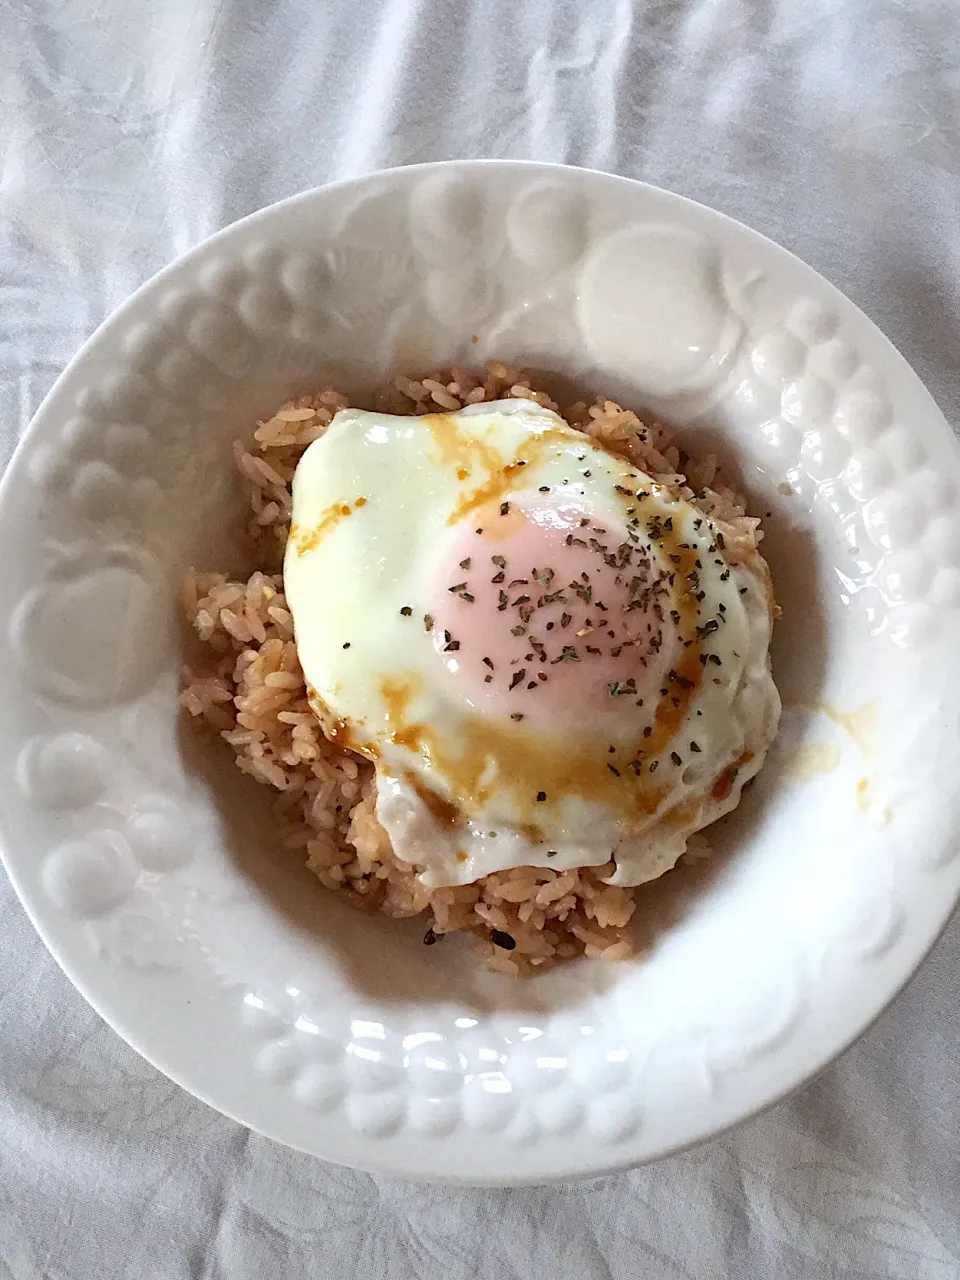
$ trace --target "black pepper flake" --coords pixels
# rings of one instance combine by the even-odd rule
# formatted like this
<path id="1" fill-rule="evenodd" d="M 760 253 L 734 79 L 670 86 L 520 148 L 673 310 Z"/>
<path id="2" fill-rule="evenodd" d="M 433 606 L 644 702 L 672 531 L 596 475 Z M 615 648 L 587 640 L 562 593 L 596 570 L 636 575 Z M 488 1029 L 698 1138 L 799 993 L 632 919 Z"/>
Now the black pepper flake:
<path id="1" fill-rule="evenodd" d="M 523 713 L 511 713 L 511 720 L 516 721 L 521 721 L 523 718 Z"/>
<path id="2" fill-rule="evenodd" d="M 548 850 L 546 854 L 547 857 L 550 858 L 557 856 L 558 850 Z"/>
<path id="3" fill-rule="evenodd" d="M 488 657 L 486 656 L 482 658 L 482 663 L 492 670 L 494 669 L 494 662 Z"/>
<path id="4" fill-rule="evenodd" d="M 343 643 L 342 648 L 345 650 L 349 649 L 351 646 L 350 642 L 347 642 Z"/>
<path id="5" fill-rule="evenodd" d="M 656 772 L 659 764 L 659 760 L 655 760 L 651 762 L 649 768 L 649 772 L 652 773 Z"/>
<path id="6" fill-rule="evenodd" d="M 511 628 L 511 634 L 518 637 L 524 635 L 526 632 L 526 627 L 522 624 L 518 624 Z"/>
<path id="7" fill-rule="evenodd" d="M 722 533 L 717 532 L 716 537 L 716 543 L 717 547 L 721 550 L 725 550 L 725 540 Z"/>
<path id="8" fill-rule="evenodd" d="M 491 562 L 501 568 L 505 567 L 506 561 L 504 557 L 499 555 L 491 556 Z"/>
<path id="9" fill-rule="evenodd" d="M 719 630 L 719 622 L 715 619 L 710 619 L 701 626 L 697 626 L 696 630 L 698 636 L 702 638 Z"/>
<path id="10" fill-rule="evenodd" d="M 691 741 L 689 745 L 692 752 L 697 754 L 701 753 L 701 749 L 695 741 Z"/>
<path id="11" fill-rule="evenodd" d="M 747 588 L 742 586 L 739 590 L 739 594 L 742 596 L 746 594 L 747 592 Z"/>
<path id="12" fill-rule="evenodd" d="M 505 516 L 509 513 L 510 505 L 508 501 L 505 501 L 500 504 L 500 515 Z"/>
<path id="13" fill-rule="evenodd" d="M 458 651 L 460 648 L 460 642 L 456 640 L 452 640 L 444 646 L 444 652 L 453 651 Z"/>
<path id="14" fill-rule="evenodd" d="M 466 589 L 467 584 L 466 582 L 463 582 L 450 586 L 447 591 L 454 594 Z"/>
<path id="15" fill-rule="evenodd" d="M 423 944 L 427 946 L 431 946 L 437 943 L 443 935 L 436 933 L 432 927 L 428 927 L 423 938 Z"/>
<path id="16" fill-rule="evenodd" d="M 722 665 L 722 660 L 717 654 L 713 653 L 708 655 L 709 661 L 718 666 Z"/>
<path id="17" fill-rule="evenodd" d="M 531 680 L 533 681 L 528 682 L 527 687 L 528 690 L 532 690 L 538 688 L 539 686 L 535 680 Z"/>
<path id="18" fill-rule="evenodd" d="M 434 619 L 431 615 L 427 614 L 423 617 L 425 631 L 430 632 L 434 625 Z"/>
<path id="19" fill-rule="evenodd" d="M 493 679 L 493 676 L 489 674 L 485 676 L 484 681 L 486 683 L 491 683 Z"/>
<path id="20" fill-rule="evenodd" d="M 526 669 L 520 669 L 519 671 L 515 672 L 508 689 L 512 690 L 524 680 L 526 676 Z"/>
<path id="21" fill-rule="evenodd" d="M 412 608 L 413 607 L 405 606 L 400 609 L 400 614 L 405 617 L 411 616 L 413 611 Z"/>
<path id="22" fill-rule="evenodd" d="M 539 487 L 539 492 L 544 493 L 549 492 L 549 486 L 544 485 Z"/>
<path id="23" fill-rule="evenodd" d="M 497 574 L 491 579 L 491 584 L 499 584 L 504 582 L 505 578 L 505 573 L 503 570 L 499 570 Z"/>
<path id="24" fill-rule="evenodd" d="M 465 591 L 460 593 L 460 598 L 465 602 L 472 603 L 475 601 L 475 597 L 471 594 Z"/>
<path id="25" fill-rule="evenodd" d="M 572 620 L 571 615 L 565 612 L 561 616 L 561 627 L 566 628 Z"/>
<path id="26" fill-rule="evenodd" d="M 516 941 L 510 934 L 498 929 L 492 929 L 490 933 L 490 938 L 494 945 L 504 950 L 511 951 L 516 948 Z"/>
<path id="27" fill-rule="evenodd" d="M 546 673 L 542 672 L 538 672 L 537 679 L 542 682 L 547 680 L 548 677 Z M 542 661 L 546 659 L 541 659 Z"/>
<path id="28" fill-rule="evenodd" d="M 553 629 L 555 625 L 553 621 L 546 623 L 546 630 L 549 631 Z"/>
<path id="29" fill-rule="evenodd" d="M 471 568 L 471 558 L 467 557 L 459 562 L 461 568 L 465 570 Z"/>
<path id="30" fill-rule="evenodd" d="M 537 802 L 543 802 L 547 799 L 545 791 L 539 791 L 536 796 Z"/>
<path id="31" fill-rule="evenodd" d="M 615 767 L 614 765 L 607 761 L 607 766 L 608 770 L 616 776 L 619 777 L 621 776 L 620 770 Z"/>
<path id="32" fill-rule="evenodd" d="M 501 589 L 499 592 L 499 598 L 498 611 L 505 611 L 509 603 L 507 593 Z"/>
<path id="33" fill-rule="evenodd" d="M 649 738 L 652 734 L 652 726 L 646 726 L 643 731 L 643 738 Z"/>
<path id="34" fill-rule="evenodd" d="M 561 655 L 562 662 L 579 662 L 580 659 L 575 646 L 568 645 L 563 647 Z"/>
<path id="35" fill-rule="evenodd" d="M 671 760 L 675 765 L 679 767 L 682 763 L 682 759 L 680 755 L 675 751 L 671 752 Z"/>

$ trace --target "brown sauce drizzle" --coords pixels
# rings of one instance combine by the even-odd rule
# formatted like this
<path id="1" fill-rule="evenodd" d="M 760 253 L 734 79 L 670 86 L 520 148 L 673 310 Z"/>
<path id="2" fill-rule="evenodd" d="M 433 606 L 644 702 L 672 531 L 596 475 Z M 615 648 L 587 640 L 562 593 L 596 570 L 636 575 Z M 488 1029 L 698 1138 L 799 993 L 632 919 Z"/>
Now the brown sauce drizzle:
<path id="1" fill-rule="evenodd" d="M 716 780 L 711 792 L 712 798 L 716 801 L 721 802 L 727 799 L 730 794 L 741 767 L 753 760 L 753 752 L 746 749 L 737 760 L 723 771 Z"/>
<path id="2" fill-rule="evenodd" d="M 317 524 L 310 530 L 302 530 L 296 524 L 290 526 L 289 539 L 295 545 L 298 557 L 315 549 L 326 535 L 339 525 L 342 519 L 349 517 L 357 510 L 366 505 L 367 499 L 359 496 L 352 504 L 341 502 L 332 503 L 323 511 Z"/>
<path id="3" fill-rule="evenodd" d="M 408 772 L 404 776 L 405 780 L 439 824 L 444 828 L 453 829 L 463 825 L 464 815 L 457 805 L 449 801 L 424 784 L 412 773 Z"/>

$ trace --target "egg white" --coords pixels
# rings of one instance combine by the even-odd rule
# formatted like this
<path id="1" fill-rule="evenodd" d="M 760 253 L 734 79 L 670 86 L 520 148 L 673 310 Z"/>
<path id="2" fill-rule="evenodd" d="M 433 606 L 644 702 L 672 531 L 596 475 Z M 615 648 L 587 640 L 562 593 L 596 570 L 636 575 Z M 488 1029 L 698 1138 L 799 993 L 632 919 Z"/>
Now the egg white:
<path id="1" fill-rule="evenodd" d="M 466 884 L 496 871 L 530 864 L 561 870 L 615 862 L 611 883 L 630 885 L 653 879 L 675 863 L 690 835 L 737 805 L 742 786 L 759 768 L 776 731 L 780 707 L 768 659 L 772 623 L 766 583 L 758 566 L 729 564 L 716 550 L 716 530 L 699 512 L 532 401 L 510 400 L 471 406 L 455 414 L 416 419 L 344 409 L 304 455 L 295 475 L 293 519 L 284 568 L 285 590 L 294 618 L 298 652 L 314 705 L 332 736 L 375 759 L 378 773 L 377 814 L 399 858 L 417 866 L 426 885 Z M 454 514 L 533 440 L 550 439 L 524 473 L 524 484 L 586 501 L 596 518 L 615 527 L 625 520 L 615 485 L 642 483 L 661 518 L 670 517 L 687 542 L 702 551 L 701 584 L 713 617 L 722 606 L 723 626 L 710 636 L 711 661 L 672 741 L 684 748 L 682 769 L 671 761 L 672 744 L 656 761 L 664 796 L 644 821 L 625 827 L 621 814 L 581 794 L 553 798 L 549 818 L 535 812 L 544 838 L 531 838 L 531 810 L 509 785 L 509 760 L 485 762 L 482 804 L 464 793 L 457 773 L 445 777 L 443 755 L 404 740 L 402 724 L 424 724 L 456 753 L 469 750 L 471 726 L 484 710 L 465 704 L 455 684 L 447 680 L 427 621 L 433 566 Z M 582 731 L 605 741 L 616 728 L 597 724 Z M 437 811 L 436 796 L 459 815 L 455 822 Z M 597 709 L 615 720 L 621 707 Z"/>

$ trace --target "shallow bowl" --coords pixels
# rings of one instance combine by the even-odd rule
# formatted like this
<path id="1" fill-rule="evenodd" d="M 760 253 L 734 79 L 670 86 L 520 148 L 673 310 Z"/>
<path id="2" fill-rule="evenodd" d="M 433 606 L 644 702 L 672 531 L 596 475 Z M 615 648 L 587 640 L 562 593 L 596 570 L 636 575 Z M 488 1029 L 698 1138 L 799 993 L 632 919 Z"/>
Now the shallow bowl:
<path id="1" fill-rule="evenodd" d="M 508 1183 L 597 1174 L 651 1159 L 711 1135 L 783 1096 L 840 1051 L 880 1012 L 920 962 L 956 902 L 960 684 L 952 658 L 960 613 L 960 467 L 956 443 L 929 395 L 894 348 L 848 300 L 789 253 L 721 215 L 665 192 L 601 173 L 523 163 L 460 162 L 405 168 L 306 193 L 264 210 L 214 236 L 147 284 L 87 342 L 44 402 L 13 461 L 0 493 L 0 536 L 4 550 L 0 756 L 11 764 L 0 806 L 6 868 L 44 941 L 85 997 L 144 1057 L 211 1105 L 282 1142 L 357 1167 L 433 1179 Z M 424 949 L 421 925 L 360 916 L 320 889 L 295 856 L 274 847 L 265 792 L 240 775 L 225 752 L 199 744 L 178 719 L 177 583 L 186 567 L 229 564 L 238 499 L 230 443 L 282 399 L 329 383 L 361 397 L 390 375 L 494 356 L 561 374 L 571 388 L 605 392 L 676 425 L 689 452 L 718 451 L 766 518 L 768 556 L 783 609 L 773 659 L 786 710 L 776 749 L 735 815 L 716 828 L 712 860 L 677 870 L 639 894 L 636 958 L 613 966 L 584 960 L 520 983 L 483 973 L 458 939 Z"/>

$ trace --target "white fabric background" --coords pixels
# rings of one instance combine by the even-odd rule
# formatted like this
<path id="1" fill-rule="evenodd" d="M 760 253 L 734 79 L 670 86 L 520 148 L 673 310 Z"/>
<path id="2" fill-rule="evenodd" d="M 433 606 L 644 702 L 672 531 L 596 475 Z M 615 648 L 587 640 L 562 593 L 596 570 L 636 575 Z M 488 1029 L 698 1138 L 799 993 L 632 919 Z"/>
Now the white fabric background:
<path id="1" fill-rule="evenodd" d="M 952 0 L 417 0 L 0 0 L 0 462 L 74 348 L 125 295 L 171 258 L 234 218 L 300 189 L 379 166 L 462 155 L 562 160 L 641 177 L 709 203 L 773 236 L 827 275 L 873 316 L 913 363 L 955 426 L 960 421 L 960 13 Z M 571 1188 L 489 1191 L 432 1188 L 355 1174 L 282 1149 L 208 1110 L 148 1067 L 90 1012 L 47 955 L 3 879 L 0 897 L 0 1276 L 21 1280 L 325 1277 L 560 1280 L 839 1277 L 956 1280 L 960 1273 L 960 1077 L 955 974 L 960 970 L 960 929 L 956 920 L 915 981 L 861 1043 L 799 1095 L 722 1140 L 640 1171 Z"/>

